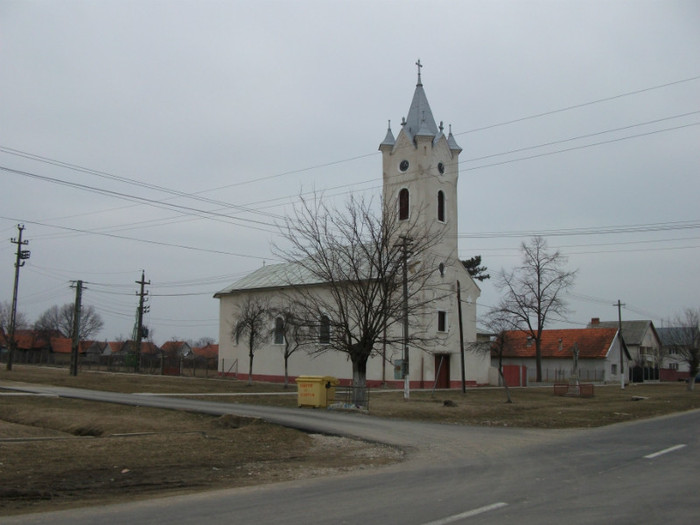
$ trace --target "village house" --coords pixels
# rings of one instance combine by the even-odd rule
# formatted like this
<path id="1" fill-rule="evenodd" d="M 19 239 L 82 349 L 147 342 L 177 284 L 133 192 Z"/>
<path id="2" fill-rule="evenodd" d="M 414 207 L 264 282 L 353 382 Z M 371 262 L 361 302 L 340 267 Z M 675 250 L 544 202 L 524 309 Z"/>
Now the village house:
<path id="1" fill-rule="evenodd" d="M 640 382 L 660 379 L 660 370 L 664 365 L 664 359 L 661 340 L 651 320 L 631 320 L 621 322 L 621 334 L 623 338 L 631 357 L 628 379 L 632 382 Z M 617 329 L 620 325 L 620 321 L 607 321 L 601 322 L 599 318 L 593 318 L 588 326 L 595 329 L 604 328 L 613 328 Z"/>
<path id="2" fill-rule="evenodd" d="M 542 382 L 566 382 L 572 377 L 574 366 L 574 352 L 578 351 L 578 380 L 590 382 L 620 382 L 620 355 L 621 351 L 624 370 L 627 370 L 630 356 L 619 336 L 617 328 L 556 329 L 542 331 L 541 348 Z M 527 331 L 518 330 L 505 332 L 505 341 L 502 359 L 505 378 L 509 386 L 524 386 L 536 380 L 536 357 L 534 340 Z M 492 349 L 491 358 L 493 367 L 498 367 L 498 353 Z"/>
<path id="3" fill-rule="evenodd" d="M 442 122 L 437 125 L 424 90 L 419 65 L 418 80 L 407 115 L 396 138 L 389 126 L 379 148 L 382 155 L 383 185 L 382 202 L 395 207 L 399 221 L 415 221 L 427 230 L 440 228 L 440 240 L 430 254 L 440 261 L 435 267 L 433 282 L 444 293 L 432 295 L 432 305 L 422 313 L 421 326 L 426 326 L 431 343 L 428 348 L 409 348 L 409 383 L 412 388 L 448 388 L 460 385 L 462 374 L 460 354 L 460 324 L 458 316 L 457 287 L 461 290 L 463 334 L 465 345 L 476 340 L 476 302 L 481 292 L 458 258 L 458 213 L 457 190 L 460 148 L 451 132 L 446 134 Z M 245 341 L 237 341 L 232 336 L 232 329 L 245 301 L 252 297 L 261 299 L 274 307 L 283 305 L 301 287 L 320 296 L 329 293 L 327 285 L 309 278 L 288 263 L 262 267 L 215 294 L 220 303 L 219 354 L 219 374 L 248 376 L 248 348 Z M 336 377 L 346 384 L 352 379 L 352 367 L 345 353 L 333 351 L 312 355 L 303 349 L 289 358 L 289 374 L 292 378 L 302 375 L 319 375 Z M 279 326 L 285 320 L 272 316 L 269 321 L 269 338 L 254 354 L 253 380 L 283 381 L 284 376 L 284 340 Z M 376 349 L 367 364 L 366 378 L 369 386 L 384 384 L 402 385 L 400 363 L 403 350 L 395 344 Z M 490 364 L 488 354 L 467 352 L 465 358 L 465 379 L 468 384 L 479 385 L 488 383 Z M 328 337 L 328 317 L 318 319 L 318 338 L 314 350 Z"/>

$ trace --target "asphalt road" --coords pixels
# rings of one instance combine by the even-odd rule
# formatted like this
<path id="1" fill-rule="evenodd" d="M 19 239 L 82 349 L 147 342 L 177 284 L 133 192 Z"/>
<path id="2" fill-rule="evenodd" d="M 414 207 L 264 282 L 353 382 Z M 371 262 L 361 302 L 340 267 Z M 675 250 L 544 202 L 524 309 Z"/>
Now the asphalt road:
<path id="1" fill-rule="evenodd" d="M 692 524 L 700 522 L 700 411 L 595 429 L 552 431 L 431 424 L 381 419 L 367 416 L 308 409 L 285 409 L 221 403 L 158 396 L 119 394 L 52 387 L 30 387 L 26 389 L 70 397 L 204 412 L 214 414 L 237 413 L 307 430 L 350 436 L 402 446 L 409 450 L 408 461 L 389 467 L 334 476 L 248 488 L 217 491 L 124 504 L 4 518 L 2 524 L 84 524 L 107 523 L 162 524 L 263 524 L 370 523 L 420 525 L 517 523 L 522 524 Z"/>

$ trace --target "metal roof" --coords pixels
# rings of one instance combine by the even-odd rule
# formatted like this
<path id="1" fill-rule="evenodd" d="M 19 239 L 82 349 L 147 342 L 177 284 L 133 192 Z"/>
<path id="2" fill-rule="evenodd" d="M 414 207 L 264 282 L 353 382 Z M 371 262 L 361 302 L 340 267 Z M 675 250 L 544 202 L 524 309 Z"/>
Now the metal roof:
<path id="1" fill-rule="evenodd" d="M 234 293 L 238 291 L 261 289 L 278 288 L 296 285 L 305 285 L 322 284 L 322 281 L 301 265 L 296 263 L 282 263 L 273 265 L 266 265 L 240 279 L 228 287 L 216 293 L 213 297 L 218 297 L 222 295 Z"/>

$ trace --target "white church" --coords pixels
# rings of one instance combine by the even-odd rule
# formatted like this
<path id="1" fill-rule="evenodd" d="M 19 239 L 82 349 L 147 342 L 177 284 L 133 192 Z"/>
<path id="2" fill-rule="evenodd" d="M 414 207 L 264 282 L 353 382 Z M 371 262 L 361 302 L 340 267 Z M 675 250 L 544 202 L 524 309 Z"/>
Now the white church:
<path id="1" fill-rule="evenodd" d="M 481 291 L 458 258 L 458 212 L 457 191 L 460 149 L 450 130 L 446 136 L 442 123 L 436 124 L 422 84 L 420 66 L 418 61 L 418 80 L 407 116 L 402 121 L 400 131 L 395 139 L 390 127 L 379 147 L 382 154 L 383 186 L 383 203 L 395 203 L 399 220 L 423 221 L 426 231 L 432 228 L 441 228 L 439 244 L 432 248 L 441 262 L 435 273 L 440 289 L 449 291 L 436 297 L 424 314 L 428 318 L 426 324 L 434 335 L 433 343 L 423 348 L 409 347 L 408 383 L 412 389 L 461 388 L 463 372 L 467 385 L 483 385 L 489 382 L 490 356 L 469 351 L 469 343 L 476 341 L 476 303 Z M 288 262 L 262 267 L 215 294 L 220 303 L 219 352 L 219 374 L 248 378 L 248 346 L 243 339 L 237 342 L 232 336 L 232 329 L 241 306 L 250 297 L 259 298 L 272 305 L 281 304 L 290 289 Z M 344 386 L 352 383 L 352 366 L 346 354 L 336 351 L 317 353 L 302 349 L 290 356 L 287 367 L 290 380 L 303 375 L 336 376 Z M 284 346 L 282 338 L 275 336 L 275 328 L 281 319 L 270 318 L 270 337 L 254 354 L 253 380 L 282 382 L 284 378 Z M 368 387 L 386 385 L 401 388 L 405 384 L 395 363 L 403 358 L 403 348 L 378 349 L 367 363 L 366 375 Z M 461 293 L 462 331 L 465 353 L 461 355 L 459 312 L 457 297 L 458 285 Z M 323 284 L 313 283 L 319 293 L 323 293 Z M 325 334 L 319 329 L 319 345 Z"/>

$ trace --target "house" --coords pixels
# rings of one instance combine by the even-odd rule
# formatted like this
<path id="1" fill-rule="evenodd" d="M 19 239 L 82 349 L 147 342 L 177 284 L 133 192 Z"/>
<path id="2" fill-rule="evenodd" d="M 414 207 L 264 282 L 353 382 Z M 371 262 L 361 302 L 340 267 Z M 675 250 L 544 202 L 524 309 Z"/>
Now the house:
<path id="1" fill-rule="evenodd" d="M 162 355 L 161 372 L 164 375 L 181 375 L 183 367 L 183 361 L 192 357 L 193 353 L 192 347 L 186 342 L 182 341 L 169 341 L 160 346 L 160 350 Z"/>
<path id="2" fill-rule="evenodd" d="M 64 337 L 51 337 L 50 342 L 51 357 L 50 362 L 54 364 L 65 365 L 69 365 L 71 360 L 73 341 L 72 339 Z M 78 353 L 79 363 L 84 361 L 87 349 L 91 347 L 94 343 L 93 341 L 80 341 L 78 345 Z"/>
<path id="3" fill-rule="evenodd" d="M 698 334 L 698 327 L 662 327 L 656 329 L 660 338 L 662 346 L 663 364 L 659 371 L 660 376 L 659 379 L 663 381 L 684 381 L 688 379 L 690 370 L 689 359 L 693 354 L 697 354 Z"/>
<path id="4" fill-rule="evenodd" d="M 621 322 L 622 336 L 632 359 L 630 366 L 628 379 L 633 382 L 642 382 L 648 380 L 659 380 L 659 371 L 663 364 L 663 357 L 661 340 L 651 320 L 631 320 Z M 602 328 L 619 328 L 620 321 L 605 321 L 601 322 L 599 318 L 593 318 L 588 326 L 595 329 Z"/>
<path id="5" fill-rule="evenodd" d="M 542 381 L 547 382 L 565 382 L 571 378 L 574 370 L 574 350 L 578 350 L 578 378 L 583 381 L 598 382 L 620 382 L 620 354 L 622 350 L 623 368 L 627 369 L 630 356 L 620 338 L 616 328 L 603 328 L 595 329 L 560 329 L 546 330 L 542 331 L 541 351 Z M 526 330 L 506 331 L 502 359 L 505 377 L 510 386 L 525 386 L 536 379 L 536 349 L 534 340 Z M 491 358 L 493 367 L 498 367 L 498 352 L 492 347 Z M 527 378 L 527 382 L 522 379 Z"/>
<path id="6" fill-rule="evenodd" d="M 476 340 L 476 302 L 481 292 L 458 258 L 457 193 L 460 148 L 451 132 L 445 134 L 443 124 L 437 125 L 425 93 L 419 65 L 418 80 L 407 115 L 396 138 L 389 126 L 379 147 L 382 155 L 383 204 L 395 207 L 399 222 L 413 223 L 427 231 L 439 230 L 438 241 L 430 254 L 435 260 L 432 284 L 442 292 L 427 291 L 425 301 L 430 304 L 421 313 L 417 325 L 424 326 L 430 346 L 420 349 L 409 346 L 408 375 L 410 388 L 444 388 L 461 386 L 460 323 L 465 344 Z M 219 373 L 227 375 L 248 374 L 248 350 L 243 341 L 235 341 L 230 334 L 243 304 L 250 298 L 259 298 L 278 308 L 301 294 L 314 294 L 321 299 L 331 293 L 329 286 L 299 271 L 298 265 L 284 263 L 260 268 L 214 295 L 219 301 Z M 352 381 L 352 367 L 345 353 L 334 351 L 310 354 L 302 350 L 290 356 L 289 376 L 320 375 L 337 377 L 344 385 Z M 284 381 L 284 339 L 279 328 L 284 319 L 278 317 L 269 321 L 269 333 L 274 335 L 254 353 L 253 380 Z M 366 366 L 367 386 L 385 384 L 402 385 L 401 372 L 403 349 L 397 344 L 375 349 Z M 485 354 L 467 353 L 464 360 L 465 380 L 471 384 L 488 384 L 490 359 Z M 318 333 L 314 349 L 318 350 L 327 342 L 330 324 L 331 311 L 314 321 Z M 462 319 L 459 323 L 458 287 L 461 293 Z M 396 328 L 391 336 L 398 340 L 401 328 Z"/>
<path id="7" fill-rule="evenodd" d="M 33 364 L 50 363 L 51 357 L 50 338 L 61 334 L 57 332 L 47 332 L 30 329 L 20 329 L 15 331 L 14 336 L 16 343 L 16 351 L 13 357 L 14 363 L 24 363 Z M 0 335 L 1 339 L 0 344 L 3 348 L 3 357 L 6 361 L 10 345 L 9 336 L 0 330 Z"/>
<path id="8" fill-rule="evenodd" d="M 192 350 L 193 355 L 196 361 L 201 363 L 205 366 L 209 367 L 211 363 L 218 364 L 219 346 L 220 345 L 211 343 L 203 347 L 193 347 Z"/>

